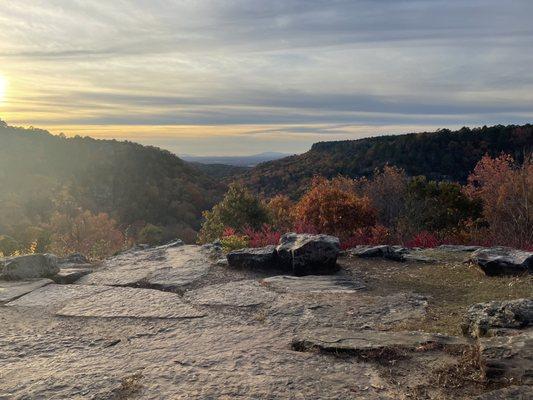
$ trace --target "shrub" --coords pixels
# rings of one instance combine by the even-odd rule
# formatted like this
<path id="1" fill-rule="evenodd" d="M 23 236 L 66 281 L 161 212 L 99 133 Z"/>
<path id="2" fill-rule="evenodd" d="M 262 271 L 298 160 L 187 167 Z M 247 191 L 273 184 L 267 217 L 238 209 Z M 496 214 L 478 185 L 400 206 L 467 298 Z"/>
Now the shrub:
<path id="1" fill-rule="evenodd" d="M 248 238 L 243 235 L 238 235 L 233 228 L 225 228 L 222 236 L 220 239 L 221 244 L 224 252 L 228 252 L 248 247 Z"/>
<path id="2" fill-rule="evenodd" d="M 433 233 L 427 231 L 423 231 L 416 234 L 407 244 L 408 248 L 409 247 L 432 248 L 440 245 L 441 243 L 437 236 Z"/>
<path id="3" fill-rule="evenodd" d="M 361 228 L 356 231 L 354 235 L 346 239 L 341 242 L 341 247 L 343 250 L 354 247 L 358 245 L 373 245 L 388 244 L 390 241 L 390 234 L 389 229 L 381 225 L 377 225 L 372 227 Z"/>
<path id="4" fill-rule="evenodd" d="M 252 194 L 244 186 L 234 183 L 229 186 L 228 191 L 221 202 L 213 207 L 211 211 L 204 212 L 204 222 L 200 231 L 199 238 L 199 243 L 206 243 L 220 238 L 225 228 L 230 227 L 240 232 L 247 227 L 254 229 L 260 229 L 262 225 L 269 222 L 269 216 L 266 207 Z"/>
<path id="5" fill-rule="evenodd" d="M 357 229 L 374 225 L 376 221 L 376 213 L 367 197 L 358 196 L 355 191 L 355 185 L 353 181 L 347 178 L 336 178 L 329 180 L 317 176 L 313 181 L 310 189 L 300 200 L 296 205 L 294 214 L 297 222 L 314 227 L 320 232 L 345 237 L 354 233 Z"/>
<path id="6" fill-rule="evenodd" d="M 247 236 L 248 240 L 248 247 L 261 247 L 269 245 L 277 245 L 282 235 L 280 231 L 273 230 L 271 226 L 265 224 L 260 230 L 254 230 L 250 228 L 244 229 L 243 233 Z"/>
<path id="7" fill-rule="evenodd" d="M 147 224 L 139 233 L 138 240 L 139 242 L 151 245 L 151 246 L 161 244 L 164 240 L 165 235 L 165 231 L 162 227 L 156 226 L 152 224 Z"/>

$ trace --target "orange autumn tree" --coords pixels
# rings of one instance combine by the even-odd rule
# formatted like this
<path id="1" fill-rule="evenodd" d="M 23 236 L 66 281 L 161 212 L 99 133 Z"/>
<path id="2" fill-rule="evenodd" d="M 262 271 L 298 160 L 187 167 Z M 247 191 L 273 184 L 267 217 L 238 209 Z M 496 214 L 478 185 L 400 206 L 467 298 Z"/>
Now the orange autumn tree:
<path id="1" fill-rule="evenodd" d="M 267 209 L 270 216 L 271 222 L 272 227 L 277 230 L 284 232 L 288 232 L 293 228 L 294 224 L 294 217 L 293 212 L 294 204 L 289 197 L 280 194 L 275 196 L 269 200 L 266 204 Z"/>
<path id="2" fill-rule="evenodd" d="M 514 159 L 509 155 L 502 155 L 495 158 L 484 156 L 478 163 L 473 172 L 469 177 L 466 192 L 473 198 L 480 198 L 483 203 L 483 217 L 489 225 L 488 233 L 493 241 L 502 244 L 525 248 L 533 248 L 533 161 L 531 156 L 527 157 L 521 166 L 515 164 Z"/>
<path id="3" fill-rule="evenodd" d="M 376 221 L 376 212 L 369 198 L 357 194 L 355 182 L 351 179 L 343 177 L 339 177 L 329 180 L 322 177 L 315 177 L 310 188 L 295 206 L 294 212 L 295 222 L 301 223 L 315 227 L 317 231 L 334 235 L 345 238 L 355 233 L 358 229 L 375 225 Z"/>

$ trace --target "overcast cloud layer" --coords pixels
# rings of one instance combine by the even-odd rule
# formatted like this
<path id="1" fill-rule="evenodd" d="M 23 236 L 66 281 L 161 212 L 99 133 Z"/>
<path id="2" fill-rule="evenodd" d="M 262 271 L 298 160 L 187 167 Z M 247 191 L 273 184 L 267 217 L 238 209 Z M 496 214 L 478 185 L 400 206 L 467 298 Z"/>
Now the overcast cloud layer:
<path id="1" fill-rule="evenodd" d="M 158 145 L 179 153 L 202 154 L 233 154 L 277 150 L 289 152 L 305 151 L 312 142 L 449 127 L 532 122 L 533 113 L 533 0 L 416 0 L 322 1 L 258 0 L 240 1 L 162 0 L 128 1 L 19 0 L 2 2 L 0 9 L 0 75 L 8 80 L 7 96 L 0 105 L 0 117 L 15 125 L 32 125 L 72 134 L 122 138 Z"/>

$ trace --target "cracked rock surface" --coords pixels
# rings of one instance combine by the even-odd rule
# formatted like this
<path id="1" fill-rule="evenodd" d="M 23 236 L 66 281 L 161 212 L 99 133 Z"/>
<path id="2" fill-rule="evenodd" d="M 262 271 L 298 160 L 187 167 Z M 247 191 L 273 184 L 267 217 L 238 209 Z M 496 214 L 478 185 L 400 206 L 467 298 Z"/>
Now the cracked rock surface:
<path id="1" fill-rule="evenodd" d="M 239 270 L 215 262 L 205 246 L 164 246 L 129 251 L 104 261 L 102 266 L 72 284 L 56 284 L 49 281 L 17 282 L 23 289 L 0 306 L 0 399 L 352 399 L 411 399 L 472 398 L 469 392 L 450 392 L 450 386 L 439 385 L 436 377 L 443 370 L 460 369 L 462 355 L 471 345 L 469 339 L 418 332 L 406 332 L 399 328 L 404 322 L 426 318 L 429 305 L 428 296 L 413 292 L 371 293 L 359 275 L 346 267 L 334 275 L 295 277 L 261 271 Z M 525 343 L 523 339 L 515 348 L 523 359 Z"/>

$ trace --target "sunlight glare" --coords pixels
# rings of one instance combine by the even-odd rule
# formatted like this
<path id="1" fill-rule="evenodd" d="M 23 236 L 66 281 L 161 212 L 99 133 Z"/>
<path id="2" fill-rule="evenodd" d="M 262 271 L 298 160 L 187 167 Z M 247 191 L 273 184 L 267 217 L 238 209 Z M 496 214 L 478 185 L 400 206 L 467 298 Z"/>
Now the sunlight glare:
<path id="1" fill-rule="evenodd" d="M 6 94 L 7 82 L 6 78 L 4 76 L 0 75 L 0 102 L 1 104 L 4 100 Z"/>

